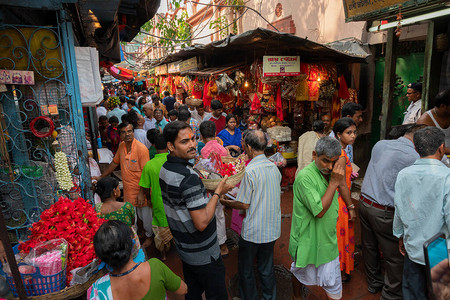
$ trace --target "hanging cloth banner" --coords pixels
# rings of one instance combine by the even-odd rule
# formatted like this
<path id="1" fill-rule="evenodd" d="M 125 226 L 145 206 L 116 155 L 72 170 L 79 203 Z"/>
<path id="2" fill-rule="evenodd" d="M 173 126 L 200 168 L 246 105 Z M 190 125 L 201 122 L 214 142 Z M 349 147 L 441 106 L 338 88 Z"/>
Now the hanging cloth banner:
<path id="1" fill-rule="evenodd" d="M 196 99 L 202 99 L 202 95 L 204 87 L 201 82 L 198 81 L 198 79 L 197 77 L 194 81 L 193 87 L 192 90 L 192 97 Z"/>
<path id="2" fill-rule="evenodd" d="M 251 110 L 254 110 L 255 111 L 261 108 L 261 105 L 260 100 L 257 95 L 257 93 L 255 93 L 253 99 L 253 100 L 251 104 Z"/>
<path id="3" fill-rule="evenodd" d="M 81 101 L 83 105 L 94 106 L 99 103 L 103 100 L 103 94 L 102 85 L 99 68 L 99 58 L 97 49 L 90 47 L 75 47 L 75 54 L 76 62 L 78 73 L 78 78 L 80 90 Z"/>
<path id="4" fill-rule="evenodd" d="M 281 90 L 281 85 L 279 84 L 277 84 L 276 105 L 277 117 L 282 121 L 284 120 L 283 109 L 282 105 Z"/>
<path id="5" fill-rule="evenodd" d="M 209 83 L 206 79 L 205 81 L 203 95 L 203 102 L 205 107 L 209 107 L 211 104 L 212 97 L 208 95 L 209 88 L 210 86 L 210 81 Z"/>
<path id="6" fill-rule="evenodd" d="M 342 75 L 338 78 L 339 86 L 338 97 L 344 99 L 348 99 L 350 96 L 349 90 L 344 76 Z"/>

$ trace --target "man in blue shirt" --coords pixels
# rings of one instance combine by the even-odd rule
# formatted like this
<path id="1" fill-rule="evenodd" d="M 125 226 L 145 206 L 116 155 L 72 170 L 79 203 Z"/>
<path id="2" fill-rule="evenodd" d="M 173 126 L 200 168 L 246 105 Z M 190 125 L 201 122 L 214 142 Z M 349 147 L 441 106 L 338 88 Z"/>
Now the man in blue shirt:
<path id="1" fill-rule="evenodd" d="M 450 168 L 441 162 L 445 151 L 444 145 L 445 137 L 443 131 L 435 127 L 427 127 L 417 131 L 414 135 L 414 145 L 421 158 L 412 165 L 399 172 L 395 186 L 395 213 L 393 227 L 393 234 L 399 238 L 399 250 L 404 256 L 403 282 L 402 287 L 404 299 L 427 299 L 426 269 L 424 257 L 423 243 L 439 232 L 446 234 L 448 244 L 450 223 Z"/>
<path id="2" fill-rule="evenodd" d="M 176 101 L 176 99 L 175 98 L 171 96 L 169 91 L 164 91 L 164 97 L 162 101 L 162 102 L 166 107 L 167 111 L 169 112 L 174 109 L 174 105 Z"/>
<path id="3" fill-rule="evenodd" d="M 156 108 L 154 111 L 154 117 L 156 121 L 155 124 L 155 128 L 156 128 L 160 129 L 161 133 L 163 131 L 165 126 L 169 123 L 164 117 L 163 112 L 163 110 L 159 108 Z"/>
<path id="4" fill-rule="evenodd" d="M 136 111 L 136 113 L 140 114 L 140 112 L 138 108 L 136 107 L 136 103 L 135 98 L 131 97 L 129 97 L 131 98 L 127 100 L 127 104 L 129 109 L 128 113 L 129 112 L 132 110 Z"/>
<path id="5" fill-rule="evenodd" d="M 280 185 L 282 175 L 275 165 L 264 156 L 264 150 L 267 144 L 267 140 L 263 132 L 259 130 L 249 130 L 244 139 L 244 147 L 250 161 L 246 168 L 245 174 L 240 186 L 236 201 L 223 200 L 222 203 L 236 209 L 246 209 L 246 216 L 243 222 L 239 245 L 238 266 L 240 282 L 240 295 L 242 299 L 258 299 L 258 295 L 252 262 L 257 258 L 258 271 L 261 279 L 262 299 L 276 299 L 276 283 L 274 271 L 273 254 L 275 241 L 280 237 L 281 231 Z"/>
<path id="6" fill-rule="evenodd" d="M 391 140 L 382 140 L 376 143 L 372 150 L 371 157 L 362 186 L 360 202 L 358 209 L 361 225 L 361 238 L 365 269 L 367 277 L 369 292 L 376 294 L 382 288 L 382 299 L 402 299 L 402 292 L 401 285 L 403 265 L 403 258 L 398 249 L 398 239 L 392 233 L 392 227 L 394 215 L 394 186 L 398 173 L 404 168 L 412 165 L 420 157 L 414 148 L 413 136 L 416 131 L 425 126 L 405 125 L 396 129 L 397 131 L 402 130 L 406 134 L 398 133 L 401 137 Z M 380 261 L 380 250 L 383 254 L 385 274 L 383 279 Z"/>

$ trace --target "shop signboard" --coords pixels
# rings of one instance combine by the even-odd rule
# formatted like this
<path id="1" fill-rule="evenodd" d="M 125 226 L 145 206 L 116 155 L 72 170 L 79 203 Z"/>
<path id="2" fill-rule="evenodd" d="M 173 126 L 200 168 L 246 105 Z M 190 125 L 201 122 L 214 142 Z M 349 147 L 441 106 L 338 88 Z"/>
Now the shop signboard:
<path id="1" fill-rule="evenodd" d="M 267 77 L 268 76 L 300 76 L 300 56 L 263 56 L 263 76 Z"/>
<path id="2" fill-rule="evenodd" d="M 164 65 L 156 66 L 155 69 L 155 73 L 157 76 L 160 75 L 164 75 L 168 74 L 168 71 L 167 66 L 165 63 Z"/>
<path id="3" fill-rule="evenodd" d="M 168 66 L 168 72 L 169 74 L 178 73 L 180 72 L 180 61 L 176 61 L 178 62 L 169 63 Z"/>
<path id="4" fill-rule="evenodd" d="M 189 59 L 181 62 L 180 65 L 180 72 L 183 73 L 192 70 L 197 70 L 198 68 L 197 61 L 197 57 L 193 57 Z"/>
<path id="5" fill-rule="evenodd" d="M 345 13 L 345 18 L 346 22 L 356 21 L 375 20 L 380 20 L 382 15 L 388 16 L 397 14 L 399 7 L 401 4 L 402 10 L 418 6 L 419 5 L 438 1 L 436 0 L 343 0 Z"/>

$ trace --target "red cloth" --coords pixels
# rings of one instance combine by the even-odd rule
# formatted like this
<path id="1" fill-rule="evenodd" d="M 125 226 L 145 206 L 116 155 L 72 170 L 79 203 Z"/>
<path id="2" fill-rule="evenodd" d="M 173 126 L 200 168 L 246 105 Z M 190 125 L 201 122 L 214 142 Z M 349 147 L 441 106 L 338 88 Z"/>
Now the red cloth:
<path id="1" fill-rule="evenodd" d="M 233 96 L 232 98 L 229 94 L 223 93 L 221 93 L 217 95 L 216 99 L 220 101 L 222 104 L 225 110 L 232 108 L 233 108 L 235 102 Z"/>
<path id="2" fill-rule="evenodd" d="M 259 99 L 257 95 L 257 93 L 255 93 L 254 96 L 253 100 L 251 104 L 251 110 L 257 110 L 261 108 L 261 104 Z"/>
<path id="3" fill-rule="evenodd" d="M 319 73 L 320 71 L 318 65 L 314 64 L 310 64 L 309 67 L 309 73 L 308 80 L 313 81 L 317 81 L 319 77 Z"/>
<path id="4" fill-rule="evenodd" d="M 259 82 L 258 91 L 259 93 L 263 93 L 263 89 L 264 85 L 262 82 Z"/>
<path id="5" fill-rule="evenodd" d="M 343 75 L 341 75 L 338 80 L 339 84 L 339 86 L 338 97 L 339 97 L 343 99 L 347 99 L 351 96 L 350 95 L 346 81 Z"/>
<path id="6" fill-rule="evenodd" d="M 204 106 L 208 106 L 208 108 L 211 104 L 212 97 L 208 95 L 209 88 L 210 84 L 208 81 L 205 81 L 203 93 L 203 100 Z"/>
<path id="7" fill-rule="evenodd" d="M 333 96 L 332 100 L 331 115 L 332 121 L 332 125 L 334 125 L 335 121 L 337 121 L 341 116 L 341 105 L 340 98 L 337 96 Z"/>
<path id="8" fill-rule="evenodd" d="M 319 98 L 319 82 L 315 81 L 308 81 L 309 93 L 309 101 L 317 101 Z"/>
<path id="9" fill-rule="evenodd" d="M 283 109 L 282 105 L 281 92 L 281 85 L 279 84 L 277 84 L 277 90 L 276 101 L 276 105 L 277 117 L 282 121 L 284 120 Z"/>
<path id="10" fill-rule="evenodd" d="M 194 81 L 194 83 L 192 93 L 193 98 L 198 99 L 202 99 L 203 86 L 199 83 L 197 77 Z"/>
<path id="11" fill-rule="evenodd" d="M 214 122 L 216 126 L 216 135 L 225 128 L 226 124 L 226 120 L 225 116 L 221 115 L 217 120 L 214 116 L 211 116 L 211 118 L 209 120 Z"/>

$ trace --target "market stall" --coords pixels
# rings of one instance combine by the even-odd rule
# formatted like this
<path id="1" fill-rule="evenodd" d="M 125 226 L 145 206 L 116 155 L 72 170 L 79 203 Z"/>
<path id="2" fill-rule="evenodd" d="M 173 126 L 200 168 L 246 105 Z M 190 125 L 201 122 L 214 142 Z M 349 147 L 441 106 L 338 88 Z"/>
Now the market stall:
<path id="1" fill-rule="evenodd" d="M 248 123 L 254 123 L 267 133 L 270 139 L 267 154 L 280 153 L 287 161 L 279 163 L 283 166 L 296 161 L 297 139 L 302 133 L 311 130 L 312 122 L 319 117 L 321 113 L 328 113 L 334 121 L 340 117 L 341 106 L 347 101 L 358 102 L 358 91 L 351 88 L 351 84 L 347 84 L 351 77 L 351 63 L 365 63 L 364 57 L 350 55 L 331 48 L 290 34 L 280 33 L 265 29 L 259 28 L 247 32 L 205 45 L 189 47 L 167 57 L 155 67 L 155 72 L 149 80 L 159 94 L 166 89 L 181 101 L 187 97 L 201 99 L 207 111 L 212 99 L 217 99 L 223 104 L 225 113 L 233 113 Z"/>

